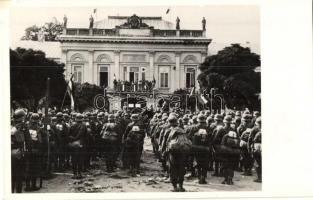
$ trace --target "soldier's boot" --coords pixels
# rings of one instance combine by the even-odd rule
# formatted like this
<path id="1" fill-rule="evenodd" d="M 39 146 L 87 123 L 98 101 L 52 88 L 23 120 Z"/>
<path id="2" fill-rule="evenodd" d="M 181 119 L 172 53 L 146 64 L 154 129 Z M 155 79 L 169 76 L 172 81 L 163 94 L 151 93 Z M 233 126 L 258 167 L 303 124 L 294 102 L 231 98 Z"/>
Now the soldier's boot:
<path id="1" fill-rule="evenodd" d="M 36 186 L 36 178 L 32 178 L 31 183 L 31 189 L 32 191 L 36 191 L 40 189 L 40 188 Z"/>
<path id="2" fill-rule="evenodd" d="M 207 171 L 208 170 L 204 169 L 203 168 L 202 173 L 203 184 L 207 184 L 206 178 L 207 176 Z"/>
<path id="3" fill-rule="evenodd" d="M 172 181 L 173 189 L 170 191 L 175 192 L 179 192 L 179 190 L 177 186 L 177 183 L 173 183 Z"/>
<path id="4" fill-rule="evenodd" d="M 183 186 L 183 181 L 180 181 L 179 186 L 179 191 L 181 192 L 185 192 L 186 191 Z"/>
<path id="5" fill-rule="evenodd" d="M 262 179 L 261 168 L 259 167 L 256 168 L 257 175 L 257 179 L 254 180 L 254 182 L 258 182 L 261 183 L 262 181 Z"/>
<path id="6" fill-rule="evenodd" d="M 214 173 L 213 172 L 212 176 L 219 176 L 219 163 L 217 162 L 215 162 Z"/>
<path id="7" fill-rule="evenodd" d="M 30 187 L 31 182 L 30 184 L 31 181 L 29 177 L 27 177 L 25 181 L 26 184 L 25 191 L 31 191 L 31 185 Z"/>

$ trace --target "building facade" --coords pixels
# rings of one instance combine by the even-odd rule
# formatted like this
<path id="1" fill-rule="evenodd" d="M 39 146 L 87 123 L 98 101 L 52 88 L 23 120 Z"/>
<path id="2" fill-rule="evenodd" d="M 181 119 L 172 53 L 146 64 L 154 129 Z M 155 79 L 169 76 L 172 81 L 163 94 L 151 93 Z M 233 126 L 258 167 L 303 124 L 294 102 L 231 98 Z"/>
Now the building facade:
<path id="1" fill-rule="evenodd" d="M 147 87 L 140 85 L 147 81 L 152 82 L 155 89 L 162 93 L 171 93 L 180 88 L 198 88 L 197 77 L 199 73 L 198 67 L 204 60 L 208 53 L 208 49 L 211 39 L 206 38 L 205 27 L 205 21 L 202 21 L 202 30 L 184 30 L 180 29 L 180 21 L 177 17 L 176 27 L 171 23 L 164 20 L 160 17 L 139 17 L 134 15 L 129 17 L 119 16 L 110 16 L 106 19 L 94 23 L 91 16 L 89 28 L 72 28 L 66 27 L 66 19 L 63 33 L 59 38 L 61 50 L 61 62 L 65 63 L 66 68 L 65 75 L 68 80 L 73 75 L 74 81 L 83 83 L 84 82 L 95 84 L 116 90 L 118 84 L 122 86 L 117 90 L 125 91 L 125 85 L 130 85 L 131 90 L 136 91 Z"/>

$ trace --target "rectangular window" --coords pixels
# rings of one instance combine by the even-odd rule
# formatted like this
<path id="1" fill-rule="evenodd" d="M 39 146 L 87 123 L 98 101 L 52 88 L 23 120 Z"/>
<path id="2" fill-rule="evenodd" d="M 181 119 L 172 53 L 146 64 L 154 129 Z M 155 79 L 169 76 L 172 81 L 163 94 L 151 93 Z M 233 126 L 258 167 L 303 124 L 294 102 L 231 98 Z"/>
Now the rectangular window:
<path id="1" fill-rule="evenodd" d="M 83 68 L 82 65 L 74 65 L 73 68 L 73 76 L 74 82 L 82 83 L 83 79 L 82 81 L 83 77 L 82 77 L 83 75 L 83 70 L 82 72 Z"/>
<path id="2" fill-rule="evenodd" d="M 168 88 L 169 86 L 169 66 L 163 66 L 161 67 L 160 68 L 160 87 L 163 88 Z"/>
<path id="3" fill-rule="evenodd" d="M 130 67 L 129 77 L 129 81 L 135 83 L 133 82 L 138 82 L 139 78 L 139 67 Z"/>
<path id="4" fill-rule="evenodd" d="M 186 88 L 196 87 L 195 86 L 195 68 L 193 67 L 187 67 L 186 70 Z"/>

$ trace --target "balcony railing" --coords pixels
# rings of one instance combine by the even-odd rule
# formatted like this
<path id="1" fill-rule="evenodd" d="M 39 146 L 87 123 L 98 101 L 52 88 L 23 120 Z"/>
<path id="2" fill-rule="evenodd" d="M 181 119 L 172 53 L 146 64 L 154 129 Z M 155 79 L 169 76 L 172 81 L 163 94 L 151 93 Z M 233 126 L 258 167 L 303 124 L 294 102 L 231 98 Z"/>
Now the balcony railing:
<path id="1" fill-rule="evenodd" d="M 176 30 L 162 30 L 157 29 L 153 30 L 153 36 L 160 37 L 175 37 L 176 35 Z"/>
<path id="2" fill-rule="evenodd" d="M 201 30 L 165 30 L 155 29 L 151 29 L 151 33 L 150 35 L 154 37 L 203 37 L 205 33 Z M 72 28 L 68 28 L 64 30 L 65 35 L 73 35 L 80 36 L 78 35 L 84 36 L 88 35 L 101 36 L 119 36 L 119 31 L 116 29 L 90 29 L 84 28 L 86 29 Z"/>

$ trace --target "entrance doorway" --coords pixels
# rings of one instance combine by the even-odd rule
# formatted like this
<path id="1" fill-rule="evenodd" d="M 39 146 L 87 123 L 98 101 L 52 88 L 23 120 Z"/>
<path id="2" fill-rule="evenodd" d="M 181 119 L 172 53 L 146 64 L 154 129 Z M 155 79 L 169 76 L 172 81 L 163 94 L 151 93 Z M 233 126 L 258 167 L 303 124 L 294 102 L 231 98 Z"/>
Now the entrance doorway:
<path id="1" fill-rule="evenodd" d="M 109 82 L 108 67 L 109 66 L 100 66 L 99 69 L 99 81 L 100 79 L 99 83 L 101 87 L 102 86 L 107 87 Z"/>

